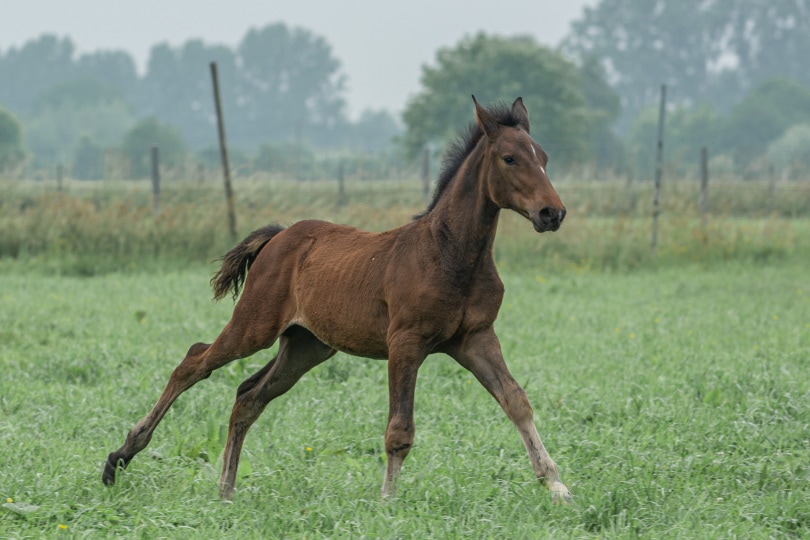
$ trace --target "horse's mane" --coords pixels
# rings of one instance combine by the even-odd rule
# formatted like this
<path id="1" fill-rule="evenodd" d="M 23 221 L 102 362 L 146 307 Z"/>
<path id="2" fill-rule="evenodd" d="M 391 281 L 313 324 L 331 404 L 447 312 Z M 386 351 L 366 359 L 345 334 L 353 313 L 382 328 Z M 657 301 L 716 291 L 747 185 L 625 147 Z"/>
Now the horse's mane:
<path id="1" fill-rule="evenodd" d="M 432 200 L 424 212 L 415 216 L 414 219 L 418 219 L 430 213 L 436 206 L 441 197 L 456 176 L 466 158 L 470 155 L 484 134 L 481 128 L 474 121 L 461 131 L 459 135 L 446 151 L 442 161 L 442 169 L 437 181 Z M 511 127 L 516 127 L 521 120 L 512 113 L 512 109 L 505 102 L 497 102 L 485 109 L 497 120 L 500 125 Z"/>

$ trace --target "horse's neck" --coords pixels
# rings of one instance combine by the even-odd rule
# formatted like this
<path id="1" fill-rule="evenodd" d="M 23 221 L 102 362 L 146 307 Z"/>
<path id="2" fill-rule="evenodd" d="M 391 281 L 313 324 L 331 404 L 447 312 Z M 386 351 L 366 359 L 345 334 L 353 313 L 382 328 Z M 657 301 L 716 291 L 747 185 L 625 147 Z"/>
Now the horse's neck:
<path id="1" fill-rule="evenodd" d="M 482 183 L 482 178 L 486 171 L 482 171 L 483 160 L 480 154 L 476 153 L 462 166 L 452 184 L 431 213 L 431 229 L 440 249 L 459 265 L 470 267 L 477 266 L 491 251 L 497 227 L 500 209 L 489 198 L 485 187 Z"/>

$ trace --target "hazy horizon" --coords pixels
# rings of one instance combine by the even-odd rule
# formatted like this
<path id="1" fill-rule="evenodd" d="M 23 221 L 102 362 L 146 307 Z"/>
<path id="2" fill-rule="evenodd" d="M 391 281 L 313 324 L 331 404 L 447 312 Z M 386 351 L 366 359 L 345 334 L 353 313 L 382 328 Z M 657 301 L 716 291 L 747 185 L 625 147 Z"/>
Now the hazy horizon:
<path id="1" fill-rule="evenodd" d="M 579 17 L 584 6 L 596 4 L 596 0 L 573 0 L 564 4 L 547 0 L 505 0 L 497 4 L 478 2 L 413 0 L 408 3 L 387 4 L 368 0 L 354 0 L 349 7 L 344 4 L 319 0 L 302 0 L 295 2 L 261 2 L 257 0 L 232 0 L 226 9 L 219 5 L 193 3 L 187 0 L 169 3 L 156 0 L 76 0 L 68 4 L 51 0 L 32 0 L 16 5 L 0 27 L 0 53 L 48 33 L 71 38 L 79 54 L 99 50 L 124 50 L 132 55 L 141 74 L 144 69 L 151 47 L 163 42 L 177 46 L 197 37 L 205 42 L 236 46 L 249 29 L 280 21 L 290 26 L 301 27 L 325 38 L 342 65 L 341 71 L 347 78 L 346 96 L 349 114 L 354 118 L 365 109 L 386 109 L 398 115 L 410 96 L 418 91 L 422 64 L 433 64 L 437 49 L 454 45 L 465 36 L 479 32 L 502 35 L 530 35 L 544 45 L 555 47 L 569 30 L 571 21 Z"/>

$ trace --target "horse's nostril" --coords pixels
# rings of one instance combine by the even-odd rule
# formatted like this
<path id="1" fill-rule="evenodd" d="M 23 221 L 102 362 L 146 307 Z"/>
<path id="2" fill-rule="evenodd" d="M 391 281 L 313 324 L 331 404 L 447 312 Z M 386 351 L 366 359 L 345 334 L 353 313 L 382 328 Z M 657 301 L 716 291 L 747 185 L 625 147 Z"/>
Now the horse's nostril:
<path id="1" fill-rule="evenodd" d="M 543 208 L 539 212 L 539 217 L 542 222 L 547 223 L 554 221 L 556 217 L 556 212 L 552 207 L 548 206 Z"/>

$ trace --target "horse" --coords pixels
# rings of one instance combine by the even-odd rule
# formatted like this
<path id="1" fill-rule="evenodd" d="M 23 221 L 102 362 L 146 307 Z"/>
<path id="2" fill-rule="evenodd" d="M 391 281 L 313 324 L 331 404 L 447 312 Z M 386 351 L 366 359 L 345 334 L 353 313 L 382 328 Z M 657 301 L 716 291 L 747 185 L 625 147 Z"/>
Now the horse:
<path id="1" fill-rule="evenodd" d="M 535 474 L 556 501 L 566 502 L 571 498 L 538 434 L 527 394 L 508 371 L 493 327 L 505 290 L 494 263 L 493 245 L 501 209 L 510 209 L 527 218 L 538 233 L 559 230 L 567 211 L 547 176 L 548 154 L 531 138 L 528 112 L 519 96 L 510 107 L 502 102 L 483 108 L 473 96 L 475 120 L 449 149 L 431 201 L 426 210 L 401 227 L 377 234 L 323 221 L 305 220 L 286 228 L 273 224 L 254 231 L 223 257 L 221 266 L 211 279 L 215 301 L 231 293 L 236 302 L 232 317 L 212 344 L 194 343 L 173 373 L 153 409 L 130 430 L 123 445 L 106 458 L 101 481 L 112 486 L 118 468 L 124 468 L 150 441 L 154 430 L 177 397 L 227 363 L 250 356 L 279 342 L 277 353 L 266 365 L 239 385 L 232 410 L 219 485 L 220 498 L 233 498 L 239 457 L 247 431 L 273 399 L 290 390 L 303 375 L 338 352 L 388 361 L 389 412 L 384 441 L 386 460 L 382 498 L 395 496 L 397 476 L 415 440 L 414 397 L 418 369 L 430 353 L 445 353 L 471 372 L 495 399 L 520 433 Z"/>

